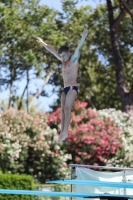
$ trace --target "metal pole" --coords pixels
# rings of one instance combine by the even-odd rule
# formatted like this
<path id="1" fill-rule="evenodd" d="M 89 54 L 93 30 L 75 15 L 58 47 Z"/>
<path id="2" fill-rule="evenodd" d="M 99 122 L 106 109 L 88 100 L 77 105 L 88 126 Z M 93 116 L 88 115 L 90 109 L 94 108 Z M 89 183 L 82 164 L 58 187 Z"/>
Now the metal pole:
<path id="1" fill-rule="evenodd" d="M 84 167 L 91 168 L 100 169 L 104 169 L 117 170 L 123 171 L 123 170 L 127 171 L 125 170 L 129 171 L 133 171 L 133 168 L 125 168 L 115 167 L 101 166 L 87 165 L 73 164 L 69 164 L 70 167 Z"/>
<path id="2" fill-rule="evenodd" d="M 126 171 L 124 171 L 124 182 L 126 182 L 126 173 L 125 175 Z M 124 195 L 126 195 L 126 188 L 124 188 Z"/>
<path id="3" fill-rule="evenodd" d="M 72 167 L 70 165 L 70 179 L 72 179 Z M 72 184 L 70 184 L 70 192 L 72 192 Z M 72 200 L 72 197 L 69 199 Z"/>

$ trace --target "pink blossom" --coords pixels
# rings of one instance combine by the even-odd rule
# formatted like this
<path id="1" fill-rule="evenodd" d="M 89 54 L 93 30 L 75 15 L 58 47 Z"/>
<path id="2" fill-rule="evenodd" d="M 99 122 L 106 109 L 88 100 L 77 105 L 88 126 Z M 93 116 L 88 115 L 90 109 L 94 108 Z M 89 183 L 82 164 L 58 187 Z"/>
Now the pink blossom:
<path id="1" fill-rule="evenodd" d="M 67 143 L 62 144 L 64 145 L 63 147 L 75 155 L 75 158 L 77 155 L 77 162 L 80 163 L 94 163 L 98 162 L 105 164 L 103 160 L 108 159 L 111 157 L 121 149 L 120 132 L 121 131 L 111 119 L 112 118 L 104 118 L 103 120 L 98 117 L 98 113 L 90 108 L 87 108 L 88 104 L 85 102 L 80 102 L 78 99 L 75 103 L 72 113 L 72 119 L 69 128 L 69 137 L 67 137 Z M 57 130 L 58 128 L 58 124 L 60 124 L 61 120 L 61 114 L 60 109 L 56 109 L 52 114 L 48 114 L 48 124 L 50 125 L 54 124 L 57 125 Z M 81 154 L 81 150 L 82 148 L 82 152 Z M 112 149 L 111 151 L 109 150 Z M 80 156 L 80 161 L 79 159 Z"/>
<path id="2" fill-rule="evenodd" d="M 76 163 L 80 163 L 81 159 L 78 157 L 76 157 L 75 161 Z"/>

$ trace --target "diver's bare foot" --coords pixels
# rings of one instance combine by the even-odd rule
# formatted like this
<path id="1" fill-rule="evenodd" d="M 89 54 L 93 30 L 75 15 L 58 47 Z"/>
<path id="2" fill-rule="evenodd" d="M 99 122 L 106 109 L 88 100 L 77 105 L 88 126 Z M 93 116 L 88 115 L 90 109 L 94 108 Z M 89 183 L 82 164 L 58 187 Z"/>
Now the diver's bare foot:
<path id="1" fill-rule="evenodd" d="M 62 132 L 59 137 L 57 143 L 61 143 L 64 139 L 65 140 L 68 135 L 69 134 L 65 133 Z"/>

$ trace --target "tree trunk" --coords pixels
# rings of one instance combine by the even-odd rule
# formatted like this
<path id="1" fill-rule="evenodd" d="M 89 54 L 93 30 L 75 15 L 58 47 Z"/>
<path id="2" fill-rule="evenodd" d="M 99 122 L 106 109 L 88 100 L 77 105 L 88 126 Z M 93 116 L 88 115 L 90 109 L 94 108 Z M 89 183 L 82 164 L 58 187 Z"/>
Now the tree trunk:
<path id="1" fill-rule="evenodd" d="M 120 97 L 123 111 L 128 112 L 126 113 L 131 113 L 133 116 L 133 86 L 130 91 L 127 90 L 125 86 L 124 76 L 123 71 L 123 67 L 122 58 L 119 47 L 118 36 L 118 27 L 120 22 L 123 18 L 126 12 L 127 11 L 123 9 L 120 14 L 118 18 L 115 20 L 114 21 L 113 8 L 111 1 L 112 0 L 107 0 L 108 17 L 109 21 L 110 31 L 111 42 L 113 53 L 115 67 L 116 75 L 116 79 L 118 90 Z"/>
<path id="2" fill-rule="evenodd" d="M 8 110 L 9 109 L 10 109 L 13 98 L 13 81 L 14 73 L 13 64 L 11 60 L 10 65 L 10 88 L 9 93 L 10 91 L 9 96 Z"/>
<path id="3" fill-rule="evenodd" d="M 26 103 L 27 101 L 26 105 L 27 109 L 27 113 L 29 114 L 29 93 L 28 89 L 30 77 L 29 74 L 29 69 L 27 69 L 27 99 Z"/>
<path id="4" fill-rule="evenodd" d="M 41 89 L 33 96 L 31 102 L 29 102 L 29 112 L 30 110 L 30 109 L 39 95 L 41 94 L 44 89 L 50 78 L 53 73 L 53 72 L 54 71 L 50 70 L 46 77 L 44 81 L 44 84 L 43 84 Z"/>

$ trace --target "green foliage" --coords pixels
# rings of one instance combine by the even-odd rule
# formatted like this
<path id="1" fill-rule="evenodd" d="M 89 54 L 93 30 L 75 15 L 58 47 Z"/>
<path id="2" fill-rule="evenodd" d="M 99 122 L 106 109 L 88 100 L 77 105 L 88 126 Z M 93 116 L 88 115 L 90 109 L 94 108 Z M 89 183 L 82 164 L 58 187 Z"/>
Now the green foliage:
<path id="1" fill-rule="evenodd" d="M 51 57 L 50 53 L 46 52 L 46 57 L 44 58 L 43 54 L 44 48 L 41 48 L 36 41 L 36 36 L 40 36 L 46 41 L 53 41 L 50 43 L 58 43 L 56 34 L 55 33 L 57 30 L 56 24 L 54 19 L 56 18 L 56 12 L 54 12 L 46 6 L 40 6 L 39 1 L 35 0 L 31 1 L 18 1 L 14 0 L 14 1 L 3 2 L 0 6 L 1 13 L 0 24 L 1 28 L 0 33 L 0 38 L 1 46 L 0 50 L 2 55 L 0 62 L 1 66 L 0 81 L 0 86 L 1 90 L 10 89 L 9 103 L 9 107 L 14 106 L 16 101 L 23 101 L 23 99 L 18 97 L 17 90 L 18 92 L 18 82 L 26 78 L 27 80 L 27 70 L 30 75 L 32 73 L 33 76 L 29 76 L 29 81 L 31 80 L 31 77 L 40 78 L 44 80 L 50 67 L 52 67 L 51 64 L 53 65 L 55 58 Z M 23 97 L 25 93 L 29 83 L 28 81 L 27 84 L 26 90 L 22 91 Z"/>
<path id="2" fill-rule="evenodd" d="M 96 7 L 96 9 L 92 9 L 90 6 L 80 7 L 78 10 L 76 7 L 76 1 L 63 1 L 63 13 L 60 18 L 60 21 L 63 21 L 64 16 L 65 20 L 64 26 L 61 27 L 62 35 L 64 38 L 64 43 L 68 45 L 73 53 L 77 45 L 80 38 L 81 33 L 84 28 L 88 28 L 89 32 L 87 39 L 81 51 L 80 65 L 79 70 L 78 82 L 80 86 L 79 89 L 78 99 L 82 101 L 87 101 L 90 107 L 98 109 L 108 108 L 112 107 L 117 109 L 121 109 L 121 102 L 118 91 L 117 87 L 116 78 L 116 74 L 114 66 L 114 62 L 112 54 L 112 50 L 110 38 L 110 33 L 107 8 L 104 4 Z M 125 77 L 125 81 L 127 88 L 131 88 L 132 80 L 132 58 L 133 60 L 131 48 L 133 42 L 132 31 L 132 27 L 131 20 L 128 14 L 121 23 L 119 33 L 119 41 L 121 53 L 123 60 L 124 69 Z M 118 10 L 116 9 L 115 15 L 118 16 Z M 57 107 L 61 101 L 58 101 Z M 127 34 L 130 37 L 126 37 Z M 89 0 L 88 3 L 89 6 Z"/>
<path id="3" fill-rule="evenodd" d="M 65 44 L 69 46 L 72 53 L 74 52 L 82 33 L 83 29 L 86 28 L 90 31 L 81 52 L 78 82 L 80 86 L 78 98 L 82 101 L 87 101 L 92 108 L 100 109 L 113 107 L 117 109 L 121 109 L 121 105 L 116 82 L 116 75 L 112 53 L 110 38 L 110 33 L 108 20 L 107 7 L 103 4 L 94 9 L 90 8 L 88 0 L 88 6 L 77 8 L 77 1 L 73 0 L 69 1 L 69 0 L 62 1 L 62 5 L 63 11 L 61 12 L 51 9 L 46 6 L 40 6 L 38 0 L 28 1 L 4 1 L 0 6 L 1 15 L 0 22 L 1 29 L 0 32 L 0 41 L 1 43 L 0 52 L 2 52 L 2 57 L 0 61 L 2 73 L 0 75 L 0 86 L 2 90 L 9 88 L 11 94 L 9 98 L 14 107 L 16 102 L 22 103 L 22 108 L 24 100 L 18 96 L 17 92 L 19 88 L 16 85 L 17 82 L 25 79 L 27 71 L 33 74 L 33 78 L 40 78 L 41 80 L 45 80 L 46 76 L 51 68 L 55 71 L 48 83 L 54 86 L 59 86 L 58 94 L 61 94 L 61 85 L 64 83 L 60 77 L 61 71 L 61 64 L 55 57 L 36 42 L 35 36 L 40 36 L 47 43 L 58 49 L 60 46 Z M 119 28 L 119 43 L 124 66 L 125 82 L 127 88 L 131 89 L 133 69 L 132 67 L 133 59 L 131 49 L 133 42 L 131 21 L 129 15 L 126 15 Z M 58 107 L 60 103 L 59 97 L 54 106 Z M 115 10 L 114 15 L 118 17 L 118 9 Z M 83 91 L 85 87 L 87 91 Z M 26 89 L 28 89 L 28 82 Z M 127 34 L 130 37 L 126 37 Z"/>
<path id="4" fill-rule="evenodd" d="M 98 109 L 107 108 L 111 108 L 122 109 L 121 106 L 121 102 L 118 91 L 116 80 L 116 72 L 114 60 L 112 50 L 112 48 L 110 36 L 110 29 L 108 19 L 108 13 L 106 5 L 101 5 L 103 6 L 98 6 L 94 11 L 93 17 L 94 16 L 99 20 L 97 21 L 96 19 L 95 28 L 96 34 L 94 37 L 94 42 L 96 46 L 96 51 L 105 69 L 104 70 L 99 71 L 99 73 L 96 77 L 96 79 L 97 83 L 100 83 L 100 89 L 98 84 L 98 89 L 92 100 L 96 97 L 98 97 L 96 101 L 96 108 Z M 121 22 L 120 25 L 118 32 L 118 39 L 123 65 L 124 74 L 125 78 L 125 84 L 128 89 L 131 89 L 132 81 L 132 69 L 131 65 L 132 61 L 132 52 L 131 48 L 132 40 L 133 40 L 131 32 L 132 28 L 131 24 L 131 20 L 128 14 L 127 14 Z M 114 15 L 117 17 L 119 14 L 119 6 L 118 9 L 114 10 Z M 116 2 L 115 1 L 115 6 L 120 3 Z M 127 38 L 126 35 L 130 35 Z"/>
<path id="5" fill-rule="evenodd" d="M 125 84 L 126 88 L 130 90 L 132 85 L 133 75 L 133 58 L 132 54 L 133 40 L 132 32 L 133 26 L 132 22 L 130 18 L 129 14 L 127 14 L 124 19 L 122 23 L 120 24 L 119 33 L 119 43 L 122 56 L 124 67 Z"/>
<path id="6" fill-rule="evenodd" d="M 20 175 L 4 174 L 0 174 L 0 187 L 1 189 L 5 189 L 22 190 L 33 190 L 34 188 L 34 179 L 30 176 L 24 175 Z M 34 200 L 34 197 L 25 195 L 11 195 L 9 194 L 3 195 L 4 194 L 0 195 L 0 200 L 15 200 L 13 199 L 20 200 Z"/>
<path id="7" fill-rule="evenodd" d="M 79 40 L 80 40 L 81 34 L 84 28 L 87 28 L 89 31 L 88 37 L 87 37 L 84 45 L 81 51 L 81 55 L 80 60 L 78 82 L 80 86 L 79 88 L 78 99 L 82 101 L 87 101 L 90 107 L 98 109 L 114 107 L 120 110 L 121 106 L 120 99 L 118 94 L 116 82 L 115 77 L 115 73 L 114 66 L 112 58 L 112 52 L 110 40 L 110 36 L 108 23 L 108 19 L 105 5 L 99 6 L 94 10 L 89 6 L 82 7 L 77 9 L 74 1 L 63 1 L 63 13 L 58 20 L 63 21 L 64 17 L 66 22 L 60 29 L 60 30 L 64 39 L 64 44 L 69 46 L 72 53 L 74 52 Z M 57 105 L 56 103 L 55 106 L 59 106 L 60 101 L 57 101 Z M 54 78 L 53 81 L 57 81 Z"/>

